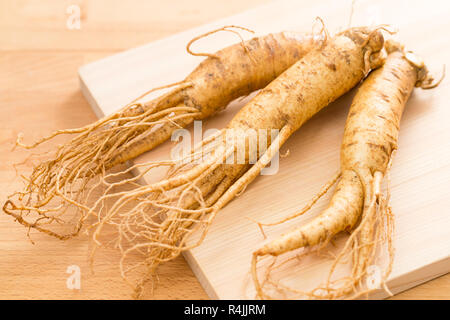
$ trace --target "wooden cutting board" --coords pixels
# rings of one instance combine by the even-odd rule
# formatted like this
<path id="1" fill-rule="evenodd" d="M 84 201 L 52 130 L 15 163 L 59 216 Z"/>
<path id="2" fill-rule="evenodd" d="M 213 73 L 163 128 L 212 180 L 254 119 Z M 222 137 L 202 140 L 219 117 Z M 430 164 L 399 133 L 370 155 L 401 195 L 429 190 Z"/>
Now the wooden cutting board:
<path id="1" fill-rule="evenodd" d="M 243 194 L 225 207 L 216 218 L 203 244 L 199 247 L 185 253 L 185 257 L 210 297 L 224 299 L 241 299 L 254 297 L 254 291 L 248 275 L 251 253 L 264 242 L 256 225 L 246 217 L 264 221 L 272 221 L 292 213 L 302 207 L 339 168 L 339 152 L 346 116 L 354 90 L 322 111 L 291 137 L 281 151 L 290 151 L 290 156 L 280 159 L 279 172 L 274 175 L 258 177 Z M 407 104 L 402 123 L 399 148 L 392 168 L 391 203 L 396 219 L 395 243 L 396 251 L 394 267 L 388 283 L 390 290 L 396 293 L 450 271 L 450 133 L 449 120 L 450 80 L 448 76 L 437 89 L 428 91 L 416 90 Z M 255 30 L 258 35 L 285 30 L 310 32 L 316 16 L 323 18 L 331 34 L 348 26 L 352 1 L 315 1 L 313 5 L 307 1 L 284 0 L 276 2 L 124 52 L 84 66 L 79 71 L 82 91 L 99 117 L 112 113 L 148 89 L 183 79 L 203 58 L 186 54 L 185 47 L 188 41 L 198 35 L 225 25 L 240 25 Z M 353 9 L 352 25 L 390 24 L 399 29 L 398 37 L 412 50 L 424 57 L 430 70 L 438 76 L 450 56 L 450 42 L 448 36 L 450 29 L 450 4 L 446 1 L 357 1 Z M 309 285 L 323 277 L 330 265 L 330 260 L 312 257 L 300 262 L 289 263 L 278 272 L 284 283 L 296 287 Z M 325 207 L 330 198 L 328 194 L 306 215 L 281 225 L 266 229 L 269 240 L 311 219 Z M 196 51 L 213 52 L 237 41 L 236 36 L 223 32 L 204 39 L 193 45 Z M 241 101 L 235 101 L 223 112 L 203 124 L 203 128 L 222 128 L 228 121 L 251 97 Z M 139 162 L 153 159 L 167 159 L 174 144 L 169 142 L 135 160 Z M 370 297 L 381 298 L 387 295 L 384 291 L 377 291 Z"/>

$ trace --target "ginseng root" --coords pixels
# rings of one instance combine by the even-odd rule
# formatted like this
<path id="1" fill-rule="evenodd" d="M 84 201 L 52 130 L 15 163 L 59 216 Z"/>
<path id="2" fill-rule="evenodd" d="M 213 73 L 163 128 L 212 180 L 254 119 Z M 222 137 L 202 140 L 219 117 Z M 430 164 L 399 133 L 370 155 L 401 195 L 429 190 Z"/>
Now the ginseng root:
<path id="1" fill-rule="evenodd" d="M 57 148 L 53 156 L 34 167 L 30 177 L 26 178 L 24 191 L 12 194 L 4 206 L 4 211 L 29 228 L 33 228 L 62 239 L 67 239 L 78 234 L 82 226 L 82 222 L 85 217 L 89 195 L 86 191 L 97 176 L 102 178 L 109 169 L 154 148 L 169 138 L 174 130 L 188 125 L 198 119 L 204 119 L 222 110 L 233 100 L 264 87 L 313 48 L 323 43 L 324 35 L 304 34 L 281 32 L 251 39 L 226 48 L 214 54 L 194 53 L 189 49 L 192 42 L 205 35 L 196 38 L 188 44 L 187 50 L 192 54 L 208 57 L 183 81 L 151 90 L 174 87 L 171 91 L 153 100 L 143 103 L 133 102 L 121 110 L 94 123 L 78 129 L 59 130 L 29 146 L 25 145 L 18 139 L 17 144 L 26 148 L 34 148 L 58 135 L 64 134 L 75 135 L 72 139 Z M 72 231 L 56 232 L 47 228 L 54 223 L 74 226 Z M 222 30 L 235 32 L 232 25 L 210 32 L 206 35 Z"/>
<path id="2" fill-rule="evenodd" d="M 280 290 L 296 297 L 325 299 L 348 298 L 356 298 L 369 292 L 371 288 L 363 281 L 368 274 L 369 266 L 377 264 L 377 252 L 387 249 L 387 262 L 382 263 L 380 284 L 387 292 L 386 280 L 391 271 L 394 253 L 393 239 L 394 217 L 388 204 L 389 190 L 383 195 L 381 185 L 384 177 L 388 174 L 393 154 L 397 147 L 400 119 L 406 102 L 416 85 L 425 89 L 435 86 L 422 60 L 410 52 L 406 53 L 401 45 L 389 39 L 385 46 L 389 56 L 383 67 L 372 72 L 359 88 L 350 108 L 345 128 L 341 152 L 341 178 L 327 209 L 310 222 L 270 242 L 254 252 L 251 270 L 258 298 L 272 298 L 268 290 Z M 282 285 L 276 281 L 261 283 L 257 273 L 257 262 L 259 257 L 267 255 L 276 257 L 299 248 L 312 249 L 322 245 L 339 232 L 350 230 L 355 227 L 344 246 L 333 262 L 326 281 L 311 291 L 303 291 Z M 337 265 L 345 261 L 353 263 L 349 277 L 333 279 Z M 298 214 L 302 214 L 307 210 L 303 210 Z"/>
<path id="3" fill-rule="evenodd" d="M 380 29 L 362 28 L 351 28 L 329 39 L 320 47 L 310 52 L 262 90 L 245 106 L 238 113 L 225 128 L 193 150 L 187 162 L 182 159 L 177 163 L 148 163 L 149 168 L 163 164 L 171 168 L 170 175 L 165 179 L 149 185 L 138 187 L 132 191 L 106 194 L 98 200 L 91 210 L 99 219 L 92 227 L 96 229 L 93 234 L 96 244 L 101 245 L 102 228 L 112 226 L 118 229 L 119 235 L 117 245 L 122 251 L 121 271 L 125 278 L 137 267 L 126 261 L 129 254 L 142 254 L 145 276 L 137 288 L 137 294 L 152 276 L 157 266 L 176 257 L 184 250 L 198 246 L 206 236 L 208 228 L 219 210 L 244 190 L 247 185 L 258 176 L 290 135 L 321 109 L 351 89 L 365 77 L 368 71 L 381 65 L 385 57 L 381 54 L 384 39 Z M 108 209 L 102 203 L 109 198 L 115 198 L 113 206 Z M 252 141 L 256 141 L 256 148 L 251 148 Z M 269 132 L 279 133 L 273 136 Z M 208 155 L 199 159 L 199 155 Z"/>

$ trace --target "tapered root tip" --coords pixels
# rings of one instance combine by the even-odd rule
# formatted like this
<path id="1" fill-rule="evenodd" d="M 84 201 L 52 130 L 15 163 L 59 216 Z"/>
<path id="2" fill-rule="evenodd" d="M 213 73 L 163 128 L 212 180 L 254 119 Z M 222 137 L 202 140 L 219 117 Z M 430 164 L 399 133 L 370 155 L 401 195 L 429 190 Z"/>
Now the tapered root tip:
<path id="1" fill-rule="evenodd" d="M 262 235 L 264 239 L 267 239 L 267 237 L 264 231 L 263 226 L 264 224 L 258 222 L 258 226 Z"/>
<path id="2" fill-rule="evenodd" d="M 82 227 L 82 223 L 78 223 L 76 229 L 72 233 L 64 234 L 59 234 L 55 232 L 48 229 L 42 228 L 41 226 L 37 225 L 37 221 L 33 222 L 26 221 L 21 214 L 18 214 L 12 211 L 15 210 L 22 210 L 16 206 L 11 200 L 6 200 L 2 208 L 5 213 L 13 217 L 17 222 L 30 229 L 32 228 L 64 241 L 64 240 L 68 240 L 78 235 Z"/>

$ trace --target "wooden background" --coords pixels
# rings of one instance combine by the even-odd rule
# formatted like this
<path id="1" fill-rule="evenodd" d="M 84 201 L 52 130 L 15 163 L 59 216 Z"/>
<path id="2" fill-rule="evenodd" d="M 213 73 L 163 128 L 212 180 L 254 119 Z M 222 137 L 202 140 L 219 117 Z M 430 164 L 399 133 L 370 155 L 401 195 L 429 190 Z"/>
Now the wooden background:
<path id="1" fill-rule="evenodd" d="M 261 0 L 239 1 L 235 0 L 219 1 L 192 0 L 188 2 L 179 0 L 166 2 L 142 0 L 119 1 L 105 0 L 77 1 L 49 0 L 0 0 L 0 200 L 2 204 L 7 195 L 21 187 L 12 164 L 22 161 L 28 154 L 21 149 L 11 153 L 12 142 L 19 132 L 24 132 L 28 142 L 57 129 L 82 126 L 97 119 L 79 89 L 77 71 L 80 66 L 103 57 L 251 8 L 269 1 Z M 43 298 L 86 299 L 130 298 L 130 290 L 121 279 L 117 267 L 117 255 L 113 252 L 103 251 L 95 266 L 95 274 L 91 273 L 87 262 L 88 242 L 85 236 L 66 242 L 62 242 L 37 233 L 31 233 L 34 245 L 29 240 L 23 227 L 16 223 L 8 216 L 0 214 L 0 299 L 39 299 Z M 206 295 L 182 257 L 161 267 L 159 285 L 149 298 L 170 299 L 207 299 Z M 450 299 L 450 274 L 394 296 L 394 299 Z M 82 274 L 81 290 L 70 290 L 66 288 L 67 268 L 70 264 L 80 266 Z M 70 30 L 65 26 L 69 16 L 65 11 L 70 4 L 80 5 L 82 17 L 80 30 Z"/>

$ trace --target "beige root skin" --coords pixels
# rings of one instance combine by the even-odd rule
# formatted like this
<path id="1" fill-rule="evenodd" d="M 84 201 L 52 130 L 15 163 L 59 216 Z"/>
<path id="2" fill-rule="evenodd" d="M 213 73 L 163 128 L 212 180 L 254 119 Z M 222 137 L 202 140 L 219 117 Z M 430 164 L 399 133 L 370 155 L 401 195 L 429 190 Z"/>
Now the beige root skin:
<path id="1" fill-rule="evenodd" d="M 363 203 L 363 193 L 362 186 L 356 173 L 349 171 L 345 171 L 342 175 L 341 179 L 327 209 L 316 219 L 307 224 L 292 231 L 269 243 L 255 252 L 255 255 L 271 255 L 276 256 L 301 247 L 314 246 L 324 241 L 328 237 L 327 230 L 348 230 L 354 226 L 358 217 L 357 213 L 361 211 Z"/>
<path id="2" fill-rule="evenodd" d="M 367 69 L 378 67 L 383 62 L 379 57 L 379 52 L 383 46 L 383 39 L 376 34 L 378 42 L 363 42 L 364 38 L 369 39 L 369 35 L 374 35 L 373 30 L 360 27 L 357 40 L 344 35 L 329 39 L 324 45 L 304 57 L 267 86 L 234 117 L 218 138 L 209 158 L 198 164 L 189 164 L 173 170 L 174 174 L 162 181 L 121 194 L 105 194 L 91 211 L 100 219 L 95 226 L 94 241 L 101 246 L 102 229 L 108 226 L 117 227 L 119 232 L 118 247 L 122 249 L 123 257 L 121 265 L 122 273 L 125 278 L 135 267 L 127 264 L 127 257 L 133 253 L 139 253 L 143 255 L 146 273 L 143 282 L 138 285 L 137 292 L 141 292 L 145 282 L 151 279 L 158 265 L 174 258 L 182 251 L 198 246 L 203 240 L 215 216 L 221 208 L 244 190 L 246 186 L 260 174 L 261 169 L 265 167 L 290 135 L 321 109 L 348 91 L 362 80 Z M 249 145 L 250 136 L 246 136 L 248 129 L 267 130 L 279 129 L 279 135 L 272 141 L 268 141 L 267 150 L 260 146 L 260 156 L 254 165 L 248 163 L 251 155 L 243 144 Z M 247 150 L 244 164 L 224 164 L 222 159 L 236 155 L 236 150 Z M 244 134 L 232 146 L 225 145 L 225 136 L 233 130 L 241 129 Z M 100 210 L 102 201 L 112 196 L 119 197 L 109 210 Z M 194 239 L 190 240 L 190 235 L 199 230 Z"/>
<path id="3" fill-rule="evenodd" d="M 187 126 L 197 119 L 204 119 L 222 110 L 233 100 L 263 87 L 312 49 L 322 44 L 323 40 L 322 35 L 303 34 L 283 32 L 251 39 L 223 49 L 206 59 L 183 81 L 155 89 L 175 87 L 156 99 L 143 103 L 133 102 L 121 110 L 90 125 L 77 129 L 61 130 L 28 146 L 22 143 L 20 136 L 16 144 L 26 148 L 34 148 L 58 135 L 65 134 L 75 135 L 72 139 L 57 148 L 54 156 L 34 167 L 23 191 L 13 195 L 3 206 L 4 211 L 26 227 L 38 229 L 61 239 L 66 239 L 79 234 L 81 222 L 85 220 L 86 206 L 89 201 L 89 187 L 96 177 L 103 181 L 106 171 L 139 155 L 154 148 L 169 138 L 174 130 Z M 45 225 L 54 223 L 67 224 L 68 220 L 67 215 L 76 215 L 80 217 L 73 230 L 61 234 L 45 229 Z"/>
<path id="4" fill-rule="evenodd" d="M 251 269 L 258 298 L 271 298 L 258 278 L 257 269 L 257 261 L 260 256 L 269 255 L 276 256 L 300 248 L 312 248 L 321 244 L 328 238 L 353 227 L 360 220 L 359 224 L 352 232 L 344 247 L 332 264 L 327 281 L 312 291 L 306 292 L 272 283 L 275 288 L 303 297 L 329 299 L 350 297 L 355 298 L 371 291 L 363 284 L 369 266 L 377 263 L 377 253 L 386 246 L 388 253 L 388 261 L 383 273 L 380 285 L 387 290 L 385 282 L 391 270 L 394 251 L 392 240 L 394 221 L 388 203 L 389 195 L 384 195 L 381 191 L 381 184 L 384 176 L 388 174 L 393 154 L 397 147 L 400 119 L 405 105 L 416 83 L 432 84 L 432 79 L 427 73 L 423 63 L 415 57 L 413 62 L 406 57 L 402 46 L 395 42 L 389 40 L 385 46 L 389 55 L 383 67 L 372 72 L 359 89 L 352 103 L 346 123 L 341 151 L 341 163 L 342 177 L 327 209 L 309 223 L 275 240 L 254 252 Z M 352 270 L 347 278 L 333 280 L 332 277 L 338 264 L 350 256 L 352 263 Z"/>

